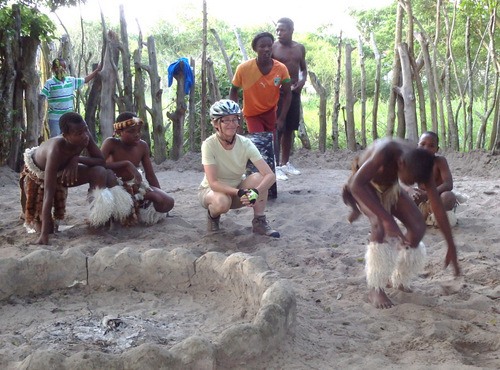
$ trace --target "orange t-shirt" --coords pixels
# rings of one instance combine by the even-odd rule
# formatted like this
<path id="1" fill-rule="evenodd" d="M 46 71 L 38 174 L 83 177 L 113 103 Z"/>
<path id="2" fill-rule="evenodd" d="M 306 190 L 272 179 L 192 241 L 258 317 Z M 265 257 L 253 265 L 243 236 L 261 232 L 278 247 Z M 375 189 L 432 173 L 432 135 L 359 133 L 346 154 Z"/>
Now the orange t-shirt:
<path id="1" fill-rule="evenodd" d="M 257 65 L 256 59 L 252 59 L 239 65 L 232 81 L 233 87 L 242 87 L 243 91 L 243 113 L 245 117 L 259 115 L 277 107 L 280 94 L 280 86 L 290 82 L 290 76 L 285 65 L 277 60 L 273 59 L 273 66 L 270 72 L 266 75 L 262 74 Z"/>

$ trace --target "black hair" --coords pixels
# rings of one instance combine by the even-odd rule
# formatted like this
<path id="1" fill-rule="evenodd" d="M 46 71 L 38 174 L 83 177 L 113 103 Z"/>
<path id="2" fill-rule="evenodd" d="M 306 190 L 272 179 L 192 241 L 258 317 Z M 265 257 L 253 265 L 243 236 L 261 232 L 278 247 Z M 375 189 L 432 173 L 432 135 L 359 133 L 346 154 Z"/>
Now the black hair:
<path id="1" fill-rule="evenodd" d="M 287 25 L 288 28 L 293 31 L 294 29 L 294 23 L 291 19 L 286 17 L 282 17 L 276 22 L 278 23 L 282 23 L 286 25 Z"/>
<path id="2" fill-rule="evenodd" d="M 132 118 L 137 117 L 136 113 L 130 112 L 122 112 L 124 113 L 119 114 L 115 122 L 120 122 L 125 121 Z"/>
<path id="3" fill-rule="evenodd" d="M 267 37 L 271 39 L 274 44 L 274 37 L 271 33 L 267 32 L 261 32 L 256 35 L 252 41 L 251 45 L 253 50 L 256 51 L 256 49 L 257 43 L 259 39 Z"/>
<path id="4" fill-rule="evenodd" d="M 409 169 L 413 175 L 415 182 L 420 183 L 427 182 L 431 178 L 433 171 L 435 156 L 426 150 L 419 148 L 415 148 L 403 154 L 401 158 L 405 164 Z"/>
<path id="5" fill-rule="evenodd" d="M 85 120 L 83 118 L 80 114 L 73 112 L 67 112 L 60 117 L 59 122 L 59 126 L 62 134 L 68 134 L 70 130 L 70 124 L 77 124 L 75 125 L 82 124 L 86 124 Z"/>
<path id="6" fill-rule="evenodd" d="M 431 131 L 426 131 L 422 133 L 421 136 L 426 135 L 428 135 L 434 137 L 436 140 L 437 145 L 439 146 L 439 137 L 435 132 Z"/>
<path id="7" fill-rule="evenodd" d="M 65 63 L 67 64 L 65 59 L 60 57 L 56 58 L 52 61 L 52 70 L 54 70 L 59 67 L 60 63 L 64 62 Z"/>

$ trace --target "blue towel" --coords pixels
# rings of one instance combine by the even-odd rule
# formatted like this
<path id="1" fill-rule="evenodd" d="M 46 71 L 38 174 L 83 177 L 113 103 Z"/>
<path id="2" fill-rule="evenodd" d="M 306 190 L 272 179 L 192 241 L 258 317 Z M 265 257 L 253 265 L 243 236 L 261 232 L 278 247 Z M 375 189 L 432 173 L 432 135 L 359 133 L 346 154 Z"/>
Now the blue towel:
<path id="1" fill-rule="evenodd" d="M 194 78 L 193 74 L 192 69 L 189 64 L 188 58 L 180 58 L 176 62 L 169 65 L 168 70 L 168 88 L 172 85 L 173 80 L 173 76 L 179 72 L 179 68 L 180 62 L 184 62 L 183 73 L 184 71 L 185 80 L 184 87 L 186 96 L 188 95 L 192 86 L 194 82 Z"/>

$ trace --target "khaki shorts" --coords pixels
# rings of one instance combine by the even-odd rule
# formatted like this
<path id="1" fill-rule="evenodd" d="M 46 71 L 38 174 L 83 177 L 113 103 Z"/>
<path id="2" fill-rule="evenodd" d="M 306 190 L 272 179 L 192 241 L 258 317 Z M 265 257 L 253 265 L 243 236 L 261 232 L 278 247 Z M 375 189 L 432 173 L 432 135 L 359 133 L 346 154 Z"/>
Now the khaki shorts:
<path id="1" fill-rule="evenodd" d="M 206 195 L 211 191 L 211 188 L 209 187 L 205 188 L 199 188 L 198 193 L 198 198 L 200 203 L 203 208 L 208 208 L 206 204 L 205 199 Z"/>
<path id="2" fill-rule="evenodd" d="M 209 188 L 199 188 L 198 191 L 198 197 L 200 204 L 203 208 L 208 209 L 208 207 L 205 200 L 206 195 L 211 191 L 211 188 L 207 187 Z M 238 196 L 231 196 L 232 201 L 232 205 L 231 207 L 232 209 L 241 207 L 242 206 Z M 241 182 L 237 187 L 239 188 L 241 186 Z"/>

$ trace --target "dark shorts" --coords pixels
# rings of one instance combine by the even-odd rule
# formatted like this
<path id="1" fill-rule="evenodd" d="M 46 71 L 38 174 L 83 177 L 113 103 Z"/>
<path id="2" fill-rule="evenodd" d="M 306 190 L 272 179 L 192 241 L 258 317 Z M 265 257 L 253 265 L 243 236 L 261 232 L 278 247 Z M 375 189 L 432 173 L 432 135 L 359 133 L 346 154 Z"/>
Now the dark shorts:
<path id="1" fill-rule="evenodd" d="M 287 114 L 286 119 L 285 129 L 288 131 L 298 130 L 300 121 L 301 98 L 301 94 L 291 92 L 291 100 L 290 107 Z M 277 116 L 279 117 L 281 109 L 282 101 L 283 94 L 281 92 L 280 97 L 278 104 Z"/>

